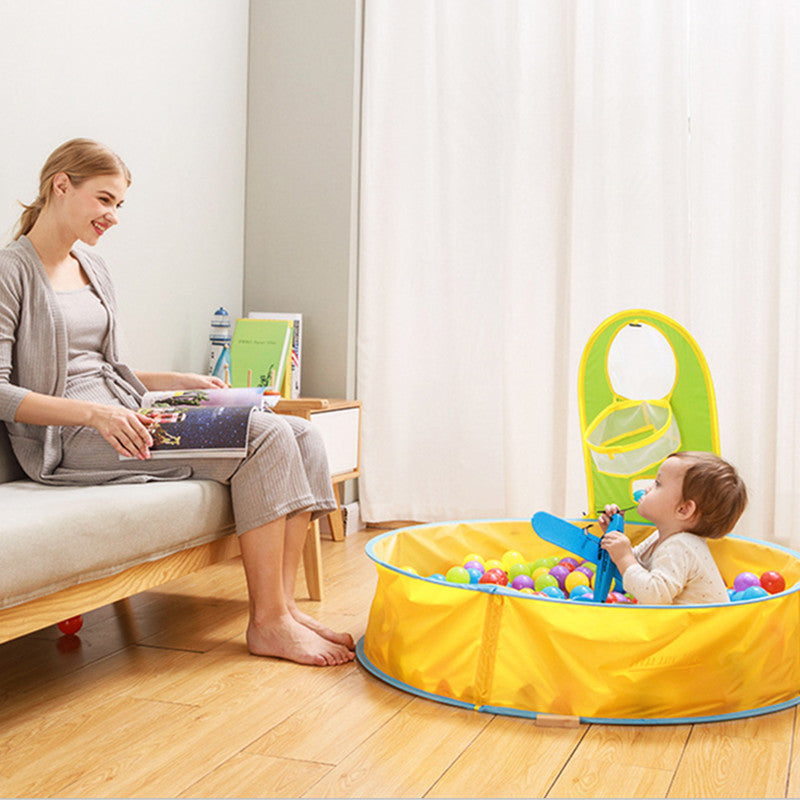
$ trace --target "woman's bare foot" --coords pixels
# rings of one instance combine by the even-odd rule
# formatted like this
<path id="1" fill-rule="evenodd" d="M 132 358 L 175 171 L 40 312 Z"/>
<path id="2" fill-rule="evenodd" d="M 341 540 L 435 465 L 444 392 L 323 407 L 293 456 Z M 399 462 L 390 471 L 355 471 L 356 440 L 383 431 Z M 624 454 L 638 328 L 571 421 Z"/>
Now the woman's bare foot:
<path id="1" fill-rule="evenodd" d="M 354 653 L 344 646 L 328 640 L 294 619 L 287 613 L 264 623 L 257 624 L 251 619 L 247 630 L 246 639 L 249 650 L 253 655 L 278 657 L 302 664 L 321 666 L 333 666 L 347 663 L 354 658 Z"/>
<path id="2" fill-rule="evenodd" d="M 294 619 L 323 638 L 333 643 L 344 646 L 351 651 L 355 651 L 355 643 L 352 636 L 346 632 L 337 632 L 333 630 L 309 615 L 301 611 L 294 603 L 287 604 L 289 612 Z"/>

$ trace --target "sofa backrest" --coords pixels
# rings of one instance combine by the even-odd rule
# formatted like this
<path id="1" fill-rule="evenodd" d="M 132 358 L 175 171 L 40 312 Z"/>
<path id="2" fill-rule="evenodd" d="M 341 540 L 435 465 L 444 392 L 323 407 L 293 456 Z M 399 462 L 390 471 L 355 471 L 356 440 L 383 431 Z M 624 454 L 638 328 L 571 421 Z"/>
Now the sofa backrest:
<path id="1" fill-rule="evenodd" d="M 23 471 L 19 465 L 13 453 L 9 440 L 5 424 L 0 423 L 0 483 L 21 479 L 26 477 Z"/>

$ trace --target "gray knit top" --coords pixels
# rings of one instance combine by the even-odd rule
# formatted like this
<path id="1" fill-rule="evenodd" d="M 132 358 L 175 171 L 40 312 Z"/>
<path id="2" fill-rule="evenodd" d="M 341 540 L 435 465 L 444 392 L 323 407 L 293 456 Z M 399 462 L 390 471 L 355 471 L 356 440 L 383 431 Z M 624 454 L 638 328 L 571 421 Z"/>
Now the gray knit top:
<path id="1" fill-rule="evenodd" d="M 113 482 L 138 482 L 169 477 L 173 478 L 186 477 L 176 472 L 159 476 L 133 473 L 129 471 L 96 471 L 88 465 L 85 471 L 70 470 L 68 474 L 55 474 L 62 456 L 61 428 L 57 426 L 39 426 L 14 422 L 17 406 L 29 391 L 56 396 L 65 396 L 69 371 L 69 345 L 65 318 L 57 296 L 32 243 L 23 236 L 0 251 L 0 419 L 5 422 L 13 450 L 24 472 L 35 481 L 52 484 L 93 484 Z M 113 389 L 118 386 L 120 400 L 142 394 L 147 390 L 129 367 L 119 361 L 116 299 L 107 266 L 99 255 L 75 249 L 72 253 L 79 261 L 90 281 L 93 291 L 107 311 L 108 327 L 104 342 L 102 369 L 104 381 Z"/>

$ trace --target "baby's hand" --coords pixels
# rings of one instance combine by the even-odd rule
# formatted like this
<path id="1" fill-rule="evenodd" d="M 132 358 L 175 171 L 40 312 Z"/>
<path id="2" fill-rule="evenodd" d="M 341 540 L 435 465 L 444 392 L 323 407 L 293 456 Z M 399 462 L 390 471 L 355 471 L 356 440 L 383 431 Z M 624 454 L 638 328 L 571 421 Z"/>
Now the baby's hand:
<path id="1" fill-rule="evenodd" d="M 623 532 L 613 530 L 604 534 L 600 544 L 601 548 L 607 551 L 611 559 L 623 575 L 628 568 L 636 562 L 632 546 L 629 539 Z"/>
<path id="2" fill-rule="evenodd" d="M 613 516 L 621 512 L 619 506 L 616 504 L 607 504 L 604 509 L 604 512 L 599 515 L 598 520 L 600 527 L 604 534 L 607 530 Z"/>

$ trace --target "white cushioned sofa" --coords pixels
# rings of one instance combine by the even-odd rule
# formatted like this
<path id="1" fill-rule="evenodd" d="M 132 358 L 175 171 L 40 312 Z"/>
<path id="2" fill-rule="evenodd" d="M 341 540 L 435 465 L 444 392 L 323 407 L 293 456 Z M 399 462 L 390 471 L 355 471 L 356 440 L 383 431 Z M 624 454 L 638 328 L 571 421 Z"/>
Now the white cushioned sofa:
<path id="1" fill-rule="evenodd" d="M 0 643 L 132 595 L 241 553 L 234 530 L 229 488 L 209 480 L 189 480 L 96 486 L 54 487 L 36 483 L 25 476 L 13 455 L 4 425 L 0 424 Z M 318 524 L 309 529 L 304 558 L 308 590 L 312 599 L 322 599 Z"/>

